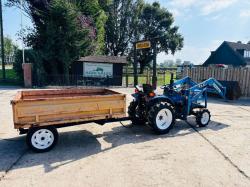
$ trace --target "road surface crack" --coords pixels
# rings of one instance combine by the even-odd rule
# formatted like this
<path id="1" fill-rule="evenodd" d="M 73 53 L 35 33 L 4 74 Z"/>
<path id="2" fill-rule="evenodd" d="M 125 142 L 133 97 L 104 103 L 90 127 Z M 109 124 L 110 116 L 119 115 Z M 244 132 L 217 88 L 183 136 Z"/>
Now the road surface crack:
<path id="1" fill-rule="evenodd" d="M 15 161 L 3 172 L 5 173 L 0 176 L 0 181 L 2 181 L 6 176 L 13 168 L 22 158 L 27 152 L 29 150 L 25 149 Z"/>
<path id="2" fill-rule="evenodd" d="M 198 131 L 196 127 L 191 124 L 187 121 L 185 122 L 195 131 L 206 141 L 222 156 L 223 156 L 225 160 L 229 162 L 231 166 L 232 166 L 241 174 L 246 178 L 249 180 L 250 180 L 250 176 L 249 176 L 234 163 L 228 156 L 224 153 L 214 144 L 206 137 L 201 133 Z"/>

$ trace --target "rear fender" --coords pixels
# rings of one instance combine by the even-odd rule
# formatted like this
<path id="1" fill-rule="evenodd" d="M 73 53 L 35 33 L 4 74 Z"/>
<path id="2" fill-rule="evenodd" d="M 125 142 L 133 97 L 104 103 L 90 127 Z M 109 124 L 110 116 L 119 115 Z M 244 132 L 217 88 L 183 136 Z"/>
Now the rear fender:
<path id="1" fill-rule="evenodd" d="M 173 100 L 168 97 L 164 96 L 157 96 L 155 97 L 148 102 L 147 106 L 150 108 L 151 107 L 157 103 L 164 102 L 166 102 L 172 105 L 173 107 L 174 105 L 174 104 Z"/>
<path id="2" fill-rule="evenodd" d="M 139 94 L 135 93 L 131 95 L 133 96 L 131 97 L 133 97 L 135 101 L 138 101 L 139 99 Z"/>

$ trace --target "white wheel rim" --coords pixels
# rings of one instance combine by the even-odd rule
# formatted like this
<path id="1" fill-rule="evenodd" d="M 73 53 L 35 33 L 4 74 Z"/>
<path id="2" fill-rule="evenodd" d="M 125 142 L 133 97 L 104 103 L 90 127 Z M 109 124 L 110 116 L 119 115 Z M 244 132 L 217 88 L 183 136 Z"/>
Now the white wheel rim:
<path id="1" fill-rule="evenodd" d="M 159 111 L 156 117 L 156 124 L 159 129 L 164 130 L 168 128 L 169 128 L 169 127 L 171 124 L 173 120 L 173 116 L 171 111 L 168 109 L 163 109 Z"/>
<path id="2" fill-rule="evenodd" d="M 48 148 L 53 144 L 54 140 L 54 136 L 52 132 L 50 130 L 46 129 L 39 129 L 41 130 L 37 130 L 32 136 L 31 141 L 32 144 L 35 148 L 43 150 L 44 149 Z"/>
<path id="3" fill-rule="evenodd" d="M 202 115 L 201 122 L 204 126 L 206 124 L 210 121 L 209 120 L 210 117 L 208 112 L 204 112 Z"/>

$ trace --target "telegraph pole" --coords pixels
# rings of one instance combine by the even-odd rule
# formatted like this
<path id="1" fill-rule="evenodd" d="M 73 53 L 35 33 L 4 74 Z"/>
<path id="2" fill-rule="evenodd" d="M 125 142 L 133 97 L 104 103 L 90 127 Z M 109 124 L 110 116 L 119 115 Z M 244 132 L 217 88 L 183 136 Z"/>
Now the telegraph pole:
<path id="1" fill-rule="evenodd" d="M 1 37 L 1 51 L 2 67 L 2 76 L 3 80 L 6 80 L 5 63 L 5 59 L 4 48 L 4 43 L 3 28 L 3 23 L 2 8 L 2 0 L 0 0 L 0 21 Z"/>

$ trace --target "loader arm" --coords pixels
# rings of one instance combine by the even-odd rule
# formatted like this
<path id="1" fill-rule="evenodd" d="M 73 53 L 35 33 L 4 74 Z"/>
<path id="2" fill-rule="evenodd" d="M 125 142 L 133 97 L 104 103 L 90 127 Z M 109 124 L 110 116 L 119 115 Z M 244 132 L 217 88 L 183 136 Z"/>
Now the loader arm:
<path id="1" fill-rule="evenodd" d="M 207 106 L 207 93 L 210 92 L 215 93 L 219 95 L 223 98 L 226 99 L 225 94 L 226 96 L 226 88 L 221 85 L 217 80 L 213 78 L 210 78 L 206 80 L 193 86 L 187 90 L 187 102 L 186 115 L 189 115 L 193 108 L 203 107 L 199 104 L 198 100 L 201 98 L 203 98 L 205 103 L 204 107 L 206 108 Z"/>
<path id="2" fill-rule="evenodd" d="M 226 87 L 223 87 L 217 80 L 213 78 L 210 78 L 190 88 L 190 90 L 191 92 L 196 90 L 198 89 L 202 90 L 206 90 L 207 92 L 216 93 L 222 97 L 222 98 L 226 99 Z"/>

